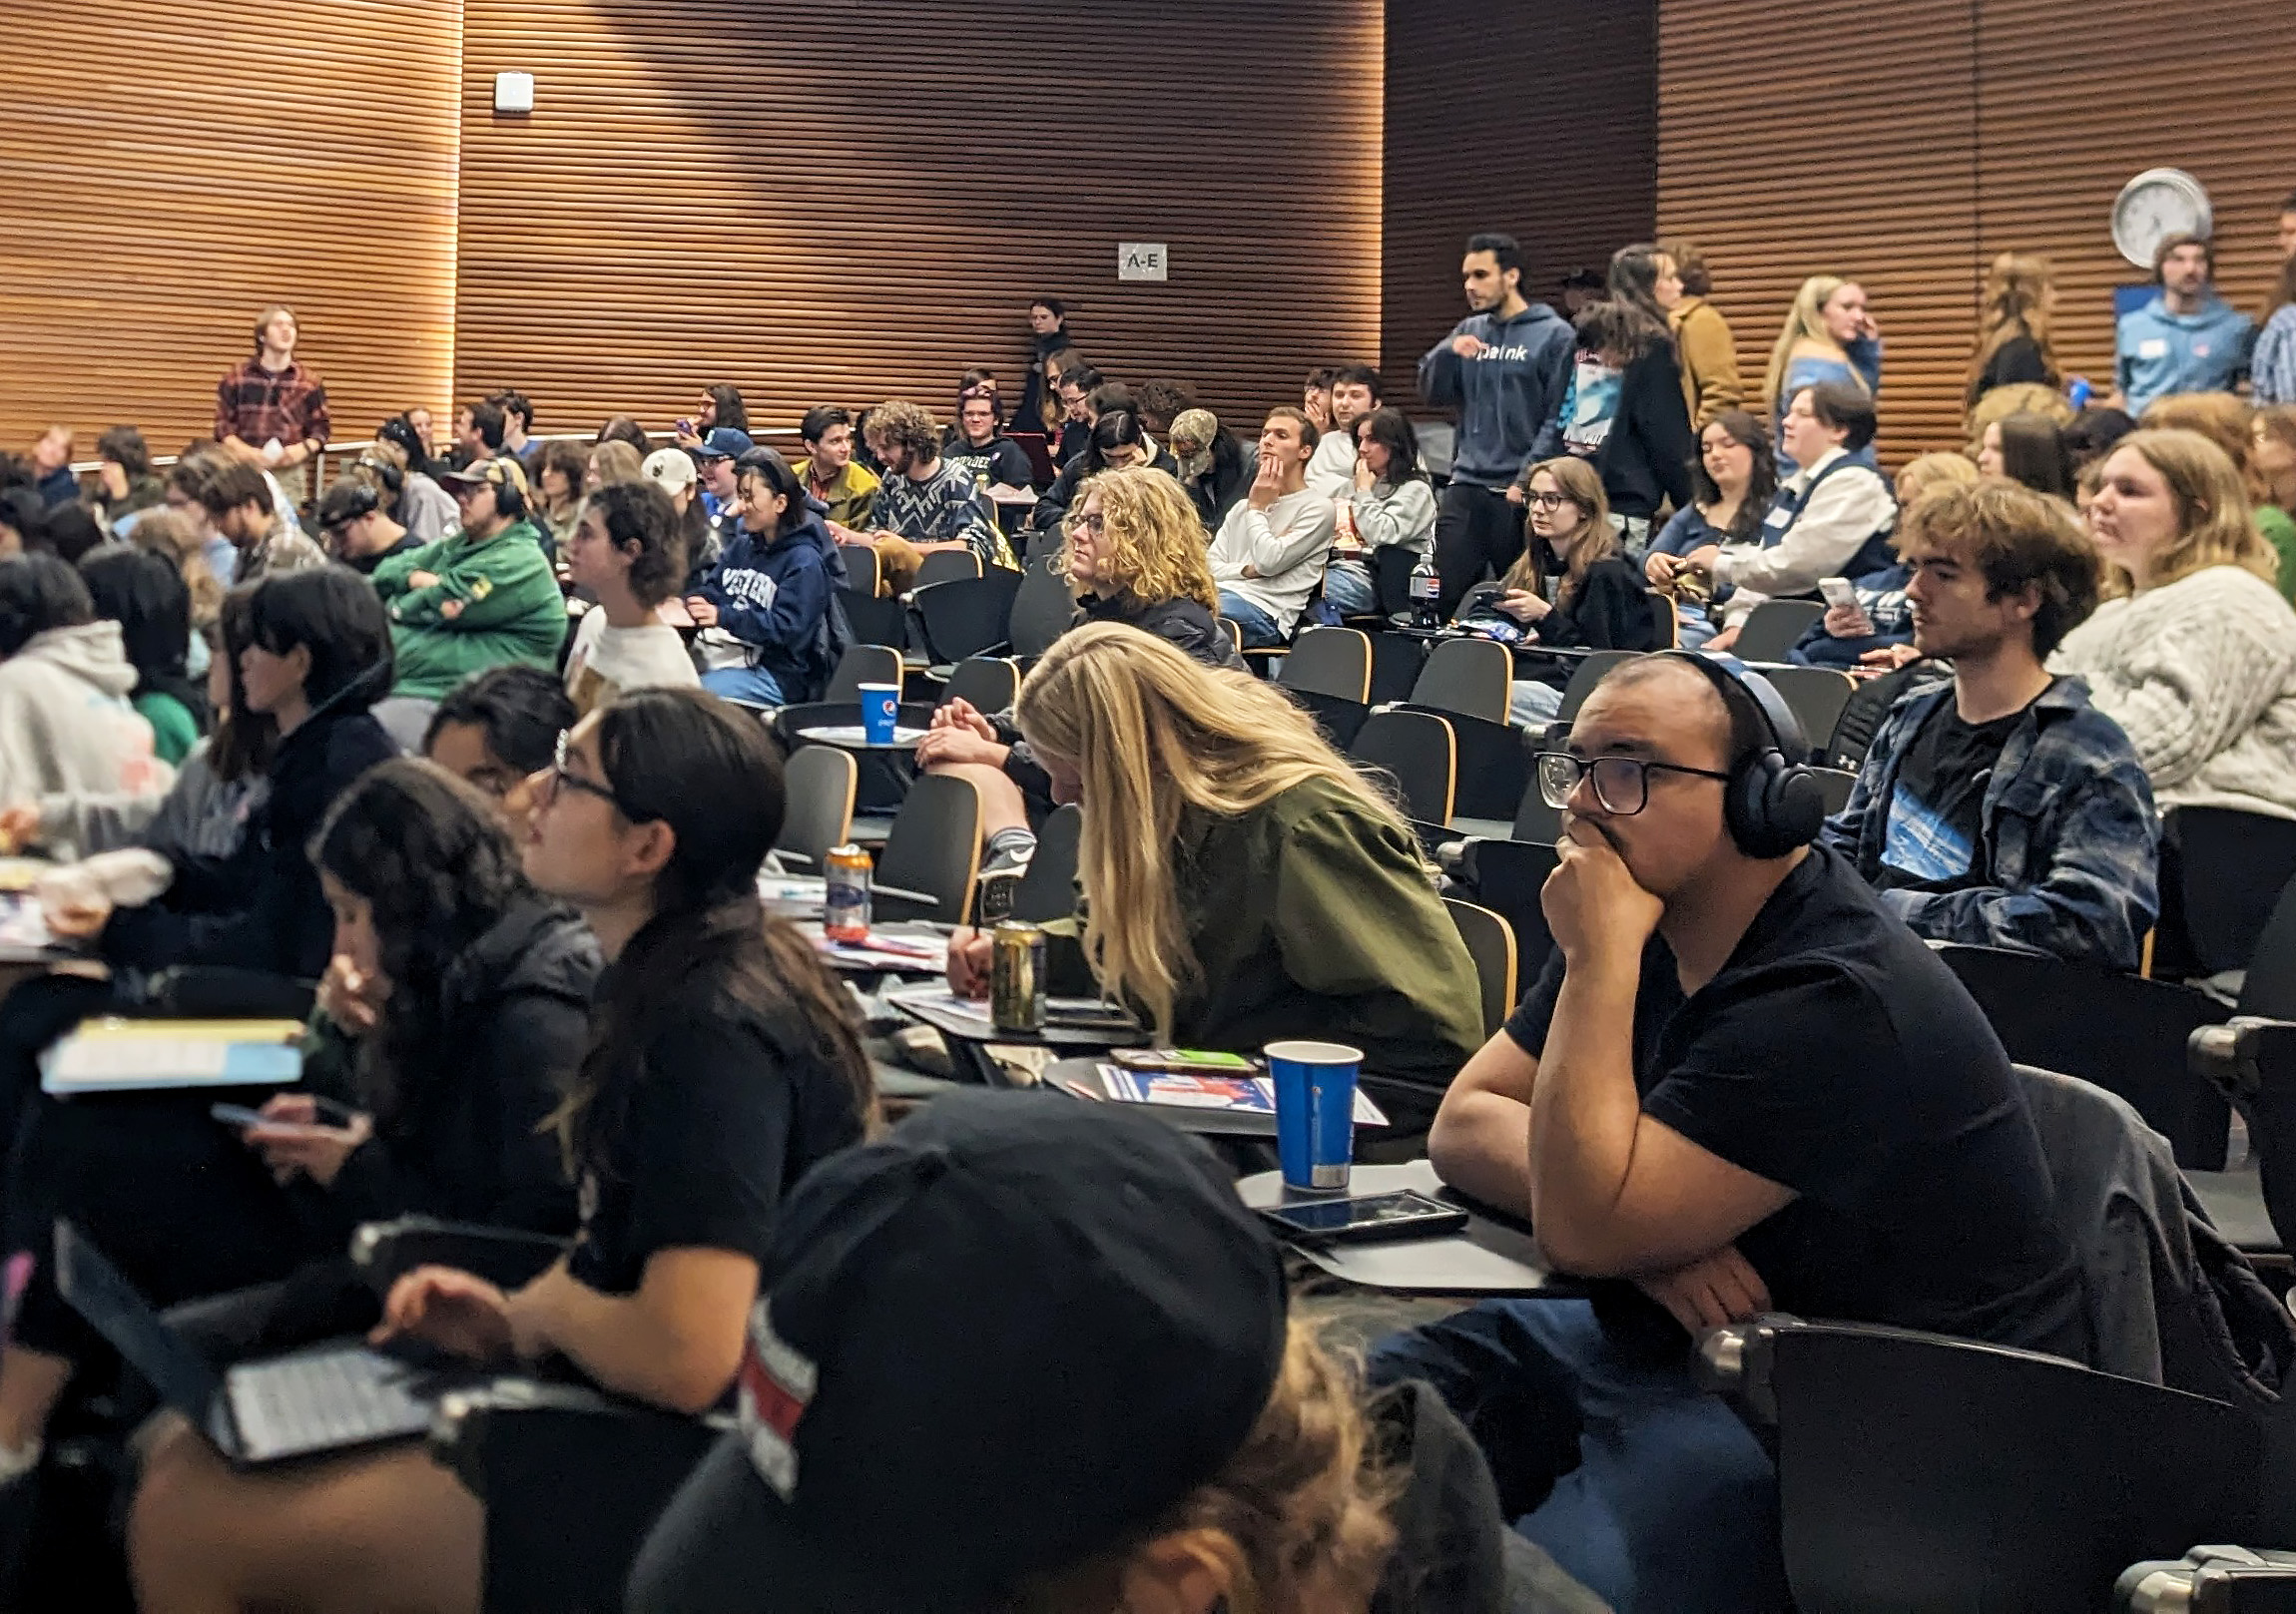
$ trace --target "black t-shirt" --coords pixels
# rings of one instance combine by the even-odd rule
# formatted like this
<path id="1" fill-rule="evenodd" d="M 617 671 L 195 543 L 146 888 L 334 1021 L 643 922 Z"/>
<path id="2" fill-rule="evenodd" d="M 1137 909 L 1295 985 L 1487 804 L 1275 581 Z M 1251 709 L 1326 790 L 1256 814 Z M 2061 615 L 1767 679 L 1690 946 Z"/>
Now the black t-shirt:
<path id="1" fill-rule="evenodd" d="M 1962 719 L 1951 696 L 1939 702 L 1903 754 L 1890 803 L 1880 863 L 1872 880 L 1878 888 L 1906 888 L 1941 892 L 1994 884 L 1983 840 L 1982 806 L 2002 749 L 2024 720 L 2023 710 L 1975 726 Z"/>
<path id="2" fill-rule="evenodd" d="M 1800 1196 L 1735 1241 L 1781 1312 L 1817 1319 L 1877 1323 L 2085 1357 L 2077 1269 L 2052 1215 L 2050 1186 L 2037 1135 L 2007 1055 L 1977 1006 L 1937 956 L 1881 907 L 1847 861 L 1815 847 L 1765 903 L 1721 972 L 1685 1000 L 1670 949 L 1654 936 L 1645 953 L 1635 1012 L 1634 1067 L 1644 1112 L 1713 1153 Z M 1559 950 L 1506 1028 L 1533 1058 L 1542 1049 L 1563 975 Z"/>
<path id="3" fill-rule="evenodd" d="M 820 1159 L 861 1139 L 861 1126 L 854 1091 L 841 1075 L 798 1051 L 799 1044 L 753 1012 L 703 998 L 690 1007 L 662 1015 L 662 1031 L 647 1045 L 647 1071 L 632 1095 L 626 1125 L 612 1147 L 612 1171 L 583 1171 L 578 1189 L 583 1233 L 568 1266 L 572 1276 L 603 1294 L 635 1293 L 651 1255 L 663 1249 L 700 1247 L 733 1251 L 764 1261 L 782 1197 Z"/>
<path id="4" fill-rule="evenodd" d="M 1033 473 L 1025 451 L 1009 438 L 999 434 L 977 448 L 953 432 L 944 443 L 942 457 L 944 461 L 958 465 L 977 483 L 982 485 L 1001 484 L 1025 488 L 1030 487 Z"/>

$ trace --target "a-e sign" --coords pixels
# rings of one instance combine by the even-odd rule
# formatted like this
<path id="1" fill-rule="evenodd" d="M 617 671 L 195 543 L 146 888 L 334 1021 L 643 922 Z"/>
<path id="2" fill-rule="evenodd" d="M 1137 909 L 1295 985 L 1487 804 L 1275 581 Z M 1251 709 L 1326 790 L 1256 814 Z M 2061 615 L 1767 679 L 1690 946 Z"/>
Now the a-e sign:
<path id="1" fill-rule="evenodd" d="M 1119 279 L 1123 281 L 1163 281 L 1167 279 L 1168 251 L 1165 243 L 1122 242 L 1118 244 L 1118 264 Z"/>

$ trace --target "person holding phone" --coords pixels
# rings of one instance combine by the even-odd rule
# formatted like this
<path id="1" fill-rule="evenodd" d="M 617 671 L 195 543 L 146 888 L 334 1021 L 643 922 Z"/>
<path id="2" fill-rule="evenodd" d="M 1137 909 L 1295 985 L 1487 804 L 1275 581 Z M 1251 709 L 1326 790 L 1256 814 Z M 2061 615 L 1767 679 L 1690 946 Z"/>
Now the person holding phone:
<path id="1" fill-rule="evenodd" d="M 468 1273 L 428 1266 L 402 1276 L 387 1297 L 376 1341 L 406 1340 L 502 1368 L 558 1360 L 604 1389 L 678 1414 L 700 1415 L 730 1394 L 785 1194 L 818 1162 L 861 1140 L 877 1124 L 874 1092 L 851 996 L 792 925 L 765 916 L 755 882 L 782 823 L 785 798 L 778 755 L 754 718 L 698 691 L 647 690 L 625 696 L 579 722 L 533 785 L 522 862 L 534 886 L 577 907 L 607 958 L 572 1079 L 547 1131 L 576 1177 L 581 1229 L 572 1251 L 537 1280 L 508 1293 Z M 177 1420 L 153 1438 L 128 1530 L 140 1606 L 150 1611 L 256 1607 L 476 1608 L 485 1507 L 416 1440 L 261 1476 L 238 1473 L 190 1426 Z M 601 1589 L 621 1585 L 627 1564 L 597 1563 L 591 1578 Z"/>
<path id="2" fill-rule="evenodd" d="M 375 1301 L 344 1254 L 357 1226 L 414 1214 L 557 1235 L 574 1227 L 574 1192 L 554 1144 L 541 1132 L 579 1055 L 600 954 L 595 939 L 567 908 L 538 894 L 520 871 L 517 851 L 484 796 L 430 764 L 407 760 L 382 764 L 344 792 L 311 839 L 309 855 L 333 917 L 333 955 L 319 993 L 320 1013 L 340 1035 L 312 1042 L 301 1084 L 221 1125 L 199 1089 L 66 1101 L 42 1097 L 11 1174 L 7 1224 L 20 1236 L 68 1217 L 161 1306 L 299 1275 L 288 1293 L 247 1296 L 233 1333 L 286 1345 L 372 1325 Z M 58 1295 L 49 1263 L 39 1260 L 23 1293 L 0 1366 L 0 1478 L 30 1473 L 51 1411 L 76 1366 L 103 1355 L 94 1338 Z"/>

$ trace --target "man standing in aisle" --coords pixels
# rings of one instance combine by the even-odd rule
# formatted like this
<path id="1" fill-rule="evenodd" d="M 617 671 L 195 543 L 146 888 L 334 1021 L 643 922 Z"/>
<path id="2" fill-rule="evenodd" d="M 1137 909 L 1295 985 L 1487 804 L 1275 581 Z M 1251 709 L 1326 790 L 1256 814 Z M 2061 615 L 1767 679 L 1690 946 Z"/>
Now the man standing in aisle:
<path id="1" fill-rule="evenodd" d="M 307 498 L 309 485 L 306 462 L 325 445 L 330 428 L 323 380 L 292 356 L 299 330 L 292 309 L 276 304 L 260 313 L 254 332 L 254 354 L 229 370 L 219 383 L 214 437 L 230 455 L 270 470 L 298 506 Z"/>
<path id="2" fill-rule="evenodd" d="M 2119 318 L 2116 342 L 2116 379 L 2128 414 L 2140 417 L 2152 400 L 2174 393 L 2231 390 L 2248 369 L 2255 322 L 2219 297 L 2213 287 L 2213 249 L 2207 238 L 2175 234 L 2163 239 L 2155 252 L 2155 282 L 2159 289 L 2145 305 Z"/>
<path id="3" fill-rule="evenodd" d="M 1528 302 L 1521 293 L 1522 260 L 1517 242 L 1501 234 L 1477 234 L 1466 242 L 1461 277 L 1472 313 L 1421 360 L 1419 388 L 1431 405 L 1457 407 L 1459 419 L 1450 481 L 1440 496 L 1435 542 L 1441 613 L 1446 620 L 1473 583 L 1502 574 L 1523 549 L 1523 514 L 1504 494 L 1531 462 L 1554 454 L 1559 441 L 1558 413 L 1571 376 L 1574 346 L 1572 327 L 1545 304 Z"/>

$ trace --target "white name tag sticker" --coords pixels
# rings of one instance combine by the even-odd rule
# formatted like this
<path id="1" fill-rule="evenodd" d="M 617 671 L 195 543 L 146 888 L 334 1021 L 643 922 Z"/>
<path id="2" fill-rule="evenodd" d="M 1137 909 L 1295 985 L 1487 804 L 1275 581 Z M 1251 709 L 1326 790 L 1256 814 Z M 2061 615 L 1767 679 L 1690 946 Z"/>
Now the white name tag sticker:
<path id="1" fill-rule="evenodd" d="M 2140 342 L 2137 349 L 2137 356 L 2144 359 L 2156 359 L 2166 356 L 2168 347 L 2164 338 L 2150 338 Z"/>

